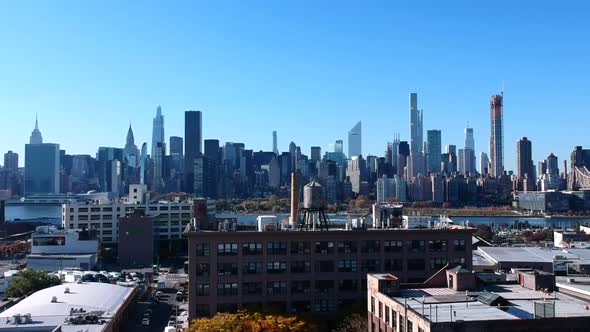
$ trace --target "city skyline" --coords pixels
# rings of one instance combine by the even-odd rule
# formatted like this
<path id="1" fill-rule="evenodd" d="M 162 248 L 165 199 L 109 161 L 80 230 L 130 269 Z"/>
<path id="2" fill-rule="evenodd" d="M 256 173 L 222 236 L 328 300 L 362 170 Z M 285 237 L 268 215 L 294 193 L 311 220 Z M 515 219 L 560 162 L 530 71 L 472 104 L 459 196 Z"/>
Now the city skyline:
<path id="1" fill-rule="evenodd" d="M 590 72 L 583 56 L 587 47 L 575 41 L 589 30 L 586 21 L 577 17 L 583 13 L 541 4 L 532 7 L 521 3 L 507 5 L 492 26 L 484 21 L 499 5 L 459 8 L 444 6 L 398 8 L 384 5 L 355 8 L 325 3 L 313 8 L 288 4 L 236 6 L 228 8 L 190 4 L 176 8 L 160 8 L 149 4 L 129 21 L 129 6 L 121 5 L 118 12 L 105 8 L 40 4 L 31 9 L 20 4 L 2 4 L 6 28 L 0 34 L 6 44 L 5 60 L 1 64 L 0 97 L 4 101 L 2 114 L 7 122 L 0 140 L 0 152 L 12 150 L 22 155 L 33 125 L 35 113 L 39 113 L 39 125 L 46 140 L 58 143 L 71 154 L 94 154 L 99 146 L 123 146 L 128 125 L 131 120 L 137 145 L 150 141 L 154 108 L 161 103 L 166 115 L 166 136 L 183 136 L 183 113 L 191 108 L 204 111 L 203 137 L 245 143 L 256 150 L 272 151 L 270 133 L 276 129 L 280 137 L 279 151 L 285 151 L 292 140 L 308 155 L 311 145 L 325 147 L 337 139 L 347 139 L 347 129 L 360 120 L 365 128 L 362 149 L 365 154 L 380 155 L 395 133 L 401 133 L 401 140 L 408 140 L 407 93 L 417 92 L 424 112 L 424 130 L 442 129 L 442 145 L 452 144 L 462 146 L 465 123 L 474 128 L 476 155 L 489 150 L 489 99 L 505 81 L 504 130 L 506 168 L 516 170 L 516 151 L 511 143 L 525 135 L 534 142 L 533 157 L 535 163 L 553 152 L 563 161 L 576 145 L 588 146 L 582 121 L 571 121 L 584 112 L 590 98 L 582 92 Z M 231 24 L 221 24 L 215 17 L 240 13 Z M 191 13 L 197 13 L 199 24 L 176 25 L 178 21 L 194 22 Z M 552 27 L 542 25 L 535 18 L 551 17 Z M 158 24 L 155 28 L 150 15 L 158 13 Z M 455 15 L 460 23 L 449 23 L 448 15 Z M 356 25 L 350 25 L 350 16 L 358 17 Z M 301 134 L 311 127 L 313 135 Z M 538 98 L 550 92 L 552 98 Z"/>

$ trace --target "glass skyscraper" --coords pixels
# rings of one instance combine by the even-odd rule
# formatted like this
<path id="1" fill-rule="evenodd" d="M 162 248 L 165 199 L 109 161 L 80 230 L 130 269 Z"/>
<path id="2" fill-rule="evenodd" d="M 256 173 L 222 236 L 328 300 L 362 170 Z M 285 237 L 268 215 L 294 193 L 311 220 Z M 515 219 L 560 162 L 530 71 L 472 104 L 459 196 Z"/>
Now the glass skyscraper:
<path id="1" fill-rule="evenodd" d="M 202 114 L 200 111 L 185 111 L 185 180 L 184 184 L 186 193 L 194 193 L 194 163 L 196 158 L 202 154 Z"/>

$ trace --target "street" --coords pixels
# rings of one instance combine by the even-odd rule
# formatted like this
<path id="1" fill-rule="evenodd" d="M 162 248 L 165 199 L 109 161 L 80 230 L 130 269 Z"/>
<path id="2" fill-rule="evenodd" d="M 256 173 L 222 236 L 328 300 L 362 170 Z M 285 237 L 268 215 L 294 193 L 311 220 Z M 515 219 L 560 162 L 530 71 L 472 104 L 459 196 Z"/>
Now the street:
<path id="1" fill-rule="evenodd" d="M 160 298 L 160 303 L 155 304 L 153 307 L 149 326 L 142 326 L 141 323 L 142 316 L 149 306 L 151 297 L 146 301 L 138 303 L 138 309 L 136 315 L 130 318 L 132 321 L 128 324 L 130 331 L 137 332 L 149 331 L 152 332 L 163 332 L 168 323 L 169 319 L 172 315 L 176 316 L 176 307 L 177 303 L 176 298 L 176 289 L 167 289 Z"/>

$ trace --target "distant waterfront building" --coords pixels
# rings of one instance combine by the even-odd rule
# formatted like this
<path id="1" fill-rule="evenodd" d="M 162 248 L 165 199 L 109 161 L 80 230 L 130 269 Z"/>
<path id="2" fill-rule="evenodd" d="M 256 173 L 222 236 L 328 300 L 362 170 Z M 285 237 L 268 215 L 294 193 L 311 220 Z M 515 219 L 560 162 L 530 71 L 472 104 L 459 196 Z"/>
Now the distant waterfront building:
<path id="1" fill-rule="evenodd" d="M 517 151 L 517 164 L 518 178 L 523 179 L 527 174 L 529 178 L 534 177 L 533 163 L 532 156 L 532 145 L 531 141 L 526 138 L 528 137 L 523 137 L 519 140 L 518 140 L 516 145 Z"/>
<path id="2" fill-rule="evenodd" d="M 352 191 L 357 194 L 361 194 L 361 183 L 364 179 L 364 175 L 366 167 L 365 160 L 360 156 L 354 156 L 348 161 L 347 170 L 346 174 L 349 178 L 352 185 Z"/>
<path id="3" fill-rule="evenodd" d="M 348 133 L 348 158 L 353 158 L 351 157 L 362 155 L 362 125 L 360 120 Z"/>
<path id="4" fill-rule="evenodd" d="M 185 182 L 184 180 L 185 191 L 189 193 L 194 193 L 194 161 L 202 152 L 202 113 L 199 111 L 185 111 L 185 168 Z"/>
<path id="5" fill-rule="evenodd" d="M 8 151 L 8 152 L 4 154 L 4 168 L 9 171 L 17 171 L 18 169 L 19 155 L 11 150 Z"/>
<path id="6" fill-rule="evenodd" d="M 434 173 L 441 173 L 441 156 L 442 152 L 441 139 L 441 130 L 427 130 L 427 149 L 426 153 L 427 159 L 427 171 Z"/>
<path id="7" fill-rule="evenodd" d="M 407 182 L 403 179 L 394 174 L 393 178 L 382 177 L 378 179 L 376 184 L 377 198 L 377 202 L 387 202 L 389 198 L 393 198 L 399 202 L 406 202 L 407 200 L 406 191 L 407 193 Z"/>
<path id="8" fill-rule="evenodd" d="M 503 137 L 503 94 L 492 96 L 490 102 L 490 122 L 491 126 L 490 147 L 490 165 L 491 163 L 490 174 L 493 177 L 498 177 L 504 174 L 504 160 Z"/>

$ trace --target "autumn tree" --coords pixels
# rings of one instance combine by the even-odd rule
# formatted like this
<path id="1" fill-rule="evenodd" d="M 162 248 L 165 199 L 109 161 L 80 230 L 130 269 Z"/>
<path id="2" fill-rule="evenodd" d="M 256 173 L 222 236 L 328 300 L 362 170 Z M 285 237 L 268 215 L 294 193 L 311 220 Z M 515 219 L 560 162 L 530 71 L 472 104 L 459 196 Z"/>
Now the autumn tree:
<path id="1" fill-rule="evenodd" d="M 232 332 L 236 331 L 245 332 L 269 332 L 273 331 L 280 332 L 310 332 L 315 330 L 311 324 L 301 320 L 295 316 L 286 316 L 266 314 L 256 312 L 254 313 L 241 310 L 236 313 L 219 313 L 211 318 L 202 318 L 191 321 L 189 332 Z"/>
<path id="2" fill-rule="evenodd" d="M 335 332 L 364 332 L 368 331 L 368 323 L 367 318 L 359 314 L 353 314 L 346 318 L 337 328 L 332 331 Z"/>

